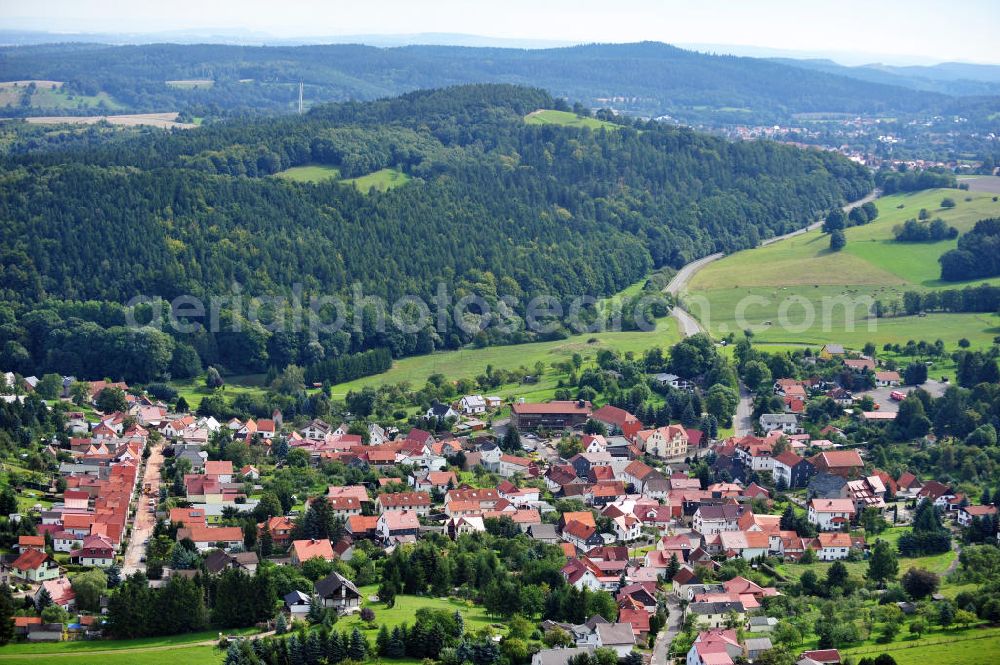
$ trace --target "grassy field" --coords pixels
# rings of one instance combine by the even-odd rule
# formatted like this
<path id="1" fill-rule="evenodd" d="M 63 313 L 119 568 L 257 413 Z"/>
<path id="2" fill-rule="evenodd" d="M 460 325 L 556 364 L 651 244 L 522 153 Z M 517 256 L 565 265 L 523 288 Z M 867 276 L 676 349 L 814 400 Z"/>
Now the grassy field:
<path id="1" fill-rule="evenodd" d="M 499 369 L 532 368 L 539 360 L 549 366 L 554 362 L 569 360 L 575 352 L 587 359 L 595 357 L 600 349 L 611 348 L 623 353 L 629 352 L 640 353 L 654 346 L 668 347 L 680 340 L 674 319 L 664 318 L 657 321 L 657 330 L 650 332 L 610 332 L 575 335 L 563 340 L 515 345 L 461 349 L 399 359 L 388 372 L 333 386 L 333 397 L 343 397 L 350 390 L 357 391 L 364 387 L 409 382 L 415 387 L 423 385 L 431 374 L 444 373 L 452 381 L 464 378 L 472 378 L 485 372 L 487 364 Z M 558 379 L 552 371 L 547 371 L 537 384 L 504 386 L 495 393 L 502 397 L 515 394 L 530 400 L 551 399 Z"/>
<path id="2" fill-rule="evenodd" d="M 579 116 L 571 112 L 552 110 L 537 110 L 524 117 L 527 124 L 544 125 L 555 125 L 595 129 L 618 129 L 619 125 L 594 118 Z"/>
<path id="3" fill-rule="evenodd" d="M 42 654 L 14 654 L 8 655 L 6 651 L 8 647 L 0 648 L 0 663 L 12 665 L 40 665 L 44 663 L 57 663 L 61 665 L 93 665 L 97 663 L 105 665 L 221 665 L 224 654 L 212 646 L 191 646 L 168 649 L 164 648 L 140 650 L 124 650 L 120 653 L 112 652 L 91 653 L 81 652 L 69 652 Z"/>
<path id="4" fill-rule="evenodd" d="M 411 180 L 410 176 L 394 168 L 385 168 L 360 177 L 342 180 L 346 184 L 352 184 L 360 191 L 366 193 L 372 188 L 382 192 L 390 190 L 403 185 Z"/>
<path id="5" fill-rule="evenodd" d="M 397 596 L 393 608 L 386 608 L 382 602 L 373 602 L 367 599 L 377 593 L 377 584 L 359 588 L 363 599 L 362 606 L 371 608 L 375 613 L 375 619 L 371 628 L 355 613 L 337 622 L 337 629 L 350 631 L 357 627 L 368 633 L 369 641 L 374 642 L 374 635 L 383 623 L 390 629 L 403 623 L 414 624 L 416 609 L 425 608 L 446 610 L 451 613 L 459 611 L 463 616 L 467 630 L 476 631 L 494 622 L 487 617 L 484 608 L 453 599 L 432 598 L 402 595 Z"/>
<path id="6" fill-rule="evenodd" d="M 837 254 L 828 250 L 828 237 L 817 230 L 763 247 L 736 253 L 706 266 L 693 277 L 684 298 L 693 314 L 699 317 L 713 335 L 723 335 L 753 325 L 756 341 L 764 343 L 796 343 L 821 344 L 832 340 L 856 348 L 871 340 L 877 344 L 939 338 L 952 346 L 963 336 L 978 346 L 989 345 L 1000 330 L 1000 318 L 990 315 L 962 314 L 931 314 L 927 316 L 878 319 L 872 331 L 866 320 L 867 300 L 897 301 L 904 291 L 962 287 L 964 283 L 942 283 L 938 278 L 938 256 L 955 246 L 955 240 L 932 243 L 898 243 L 892 240 L 892 227 L 916 216 L 922 208 L 965 232 L 979 219 L 1000 214 L 1000 206 L 989 193 L 939 189 L 887 197 L 877 201 L 881 216 L 869 225 L 846 229 L 847 247 Z M 954 209 L 940 209 L 940 201 L 948 195 L 958 203 Z M 844 301 L 852 302 L 853 318 L 845 313 Z M 1000 277 L 987 281 L 1000 285 Z M 811 321 L 805 309 L 813 312 Z"/>
<path id="7" fill-rule="evenodd" d="M 276 177 L 296 182 L 301 182 L 316 183 L 331 179 L 339 179 L 340 175 L 339 169 L 330 166 L 329 165 L 307 165 L 292 167 L 276 174 Z"/>

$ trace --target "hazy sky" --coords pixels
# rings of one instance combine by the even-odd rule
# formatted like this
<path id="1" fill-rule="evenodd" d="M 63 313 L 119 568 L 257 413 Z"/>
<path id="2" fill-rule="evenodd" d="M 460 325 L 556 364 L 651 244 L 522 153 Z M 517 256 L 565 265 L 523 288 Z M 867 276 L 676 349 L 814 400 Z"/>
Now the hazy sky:
<path id="1" fill-rule="evenodd" d="M 172 30 L 247 30 L 282 37 L 366 34 L 461 33 L 497 37 L 585 42 L 617 42 L 653 40 L 675 43 L 732 44 L 796 50 L 854 52 L 900 56 L 919 56 L 926 59 L 1000 63 L 1000 0 L 817 0 L 503 0 L 146 0 L 0 0 L 0 27 L 85 32 L 148 32 Z"/>

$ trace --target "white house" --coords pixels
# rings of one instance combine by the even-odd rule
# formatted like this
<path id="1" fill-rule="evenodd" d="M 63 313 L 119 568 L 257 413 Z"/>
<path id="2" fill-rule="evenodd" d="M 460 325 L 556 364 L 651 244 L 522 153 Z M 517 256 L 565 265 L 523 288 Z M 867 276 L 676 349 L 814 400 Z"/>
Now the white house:
<path id="1" fill-rule="evenodd" d="M 851 499 L 814 499 L 809 503 L 808 516 L 808 521 L 823 531 L 836 531 L 849 524 L 855 515 L 855 505 Z"/>
<path id="2" fill-rule="evenodd" d="M 762 428 L 765 432 L 769 432 L 779 430 L 787 434 L 793 434 L 802 432 L 798 422 L 798 418 L 795 414 L 787 413 L 765 413 L 760 416 L 759 421 Z"/>
<path id="3" fill-rule="evenodd" d="M 467 415 L 476 415 L 483 414 L 487 411 L 486 400 L 480 395 L 467 395 L 460 399 L 459 408 L 462 414 Z"/>
<path id="4" fill-rule="evenodd" d="M 818 537 L 819 549 L 817 553 L 818 558 L 823 561 L 830 561 L 846 559 L 850 552 L 852 541 L 849 534 L 841 532 L 834 532 L 832 533 L 820 533 Z"/>

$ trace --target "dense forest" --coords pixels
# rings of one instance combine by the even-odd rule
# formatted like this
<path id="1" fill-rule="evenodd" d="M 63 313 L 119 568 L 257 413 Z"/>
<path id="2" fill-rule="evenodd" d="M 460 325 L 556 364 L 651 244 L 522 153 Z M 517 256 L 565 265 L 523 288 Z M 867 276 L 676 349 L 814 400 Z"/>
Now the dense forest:
<path id="1" fill-rule="evenodd" d="M 669 114 L 684 121 L 712 118 L 740 122 L 770 122 L 790 119 L 794 113 L 830 112 L 847 113 L 916 112 L 942 108 L 953 98 L 760 59 L 698 53 L 659 43 L 650 42 L 630 44 L 597 44 L 534 50 L 445 46 L 413 46 L 386 48 L 358 45 L 323 45 L 275 47 L 158 44 L 126 46 L 87 44 L 55 44 L 0 48 L 0 68 L 4 80 L 42 79 L 64 81 L 70 93 L 91 96 L 103 91 L 129 112 L 178 110 L 201 116 L 225 113 L 279 113 L 294 110 L 300 81 L 304 82 L 309 103 L 374 99 L 423 88 L 485 82 L 539 86 L 552 94 L 599 107 L 614 99 L 616 108 L 651 116 Z M 166 81 L 211 79 L 211 87 L 187 88 L 167 85 Z M 0 109 L 3 115 L 47 114 L 42 110 L 12 106 Z"/>
<path id="2" fill-rule="evenodd" d="M 345 313 L 353 325 L 330 333 L 275 333 L 262 321 L 248 321 L 237 307 L 224 307 L 220 332 L 167 333 L 126 328 L 126 301 L 136 296 L 292 296 L 299 284 L 302 296 L 348 296 L 355 290 L 392 300 L 409 294 L 432 301 L 440 282 L 455 296 L 477 295 L 496 308 L 502 296 L 513 296 L 512 313 L 523 317 L 525 303 L 536 295 L 605 297 L 641 279 L 653 268 L 678 266 L 711 252 L 738 250 L 809 223 L 825 211 L 869 192 L 874 184 L 865 169 L 833 153 L 762 142 L 731 143 L 685 129 L 637 121 L 598 131 L 524 123 L 525 113 L 561 105 L 542 90 L 486 84 L 411 93 L 398 98 L 318 107 L 302 117 L 236 121 L 195 130 L 49 145 L 3 158 L 0 182 L 0 298 L 0 365 L 19 372 L 73 372 L 81 377 L 113 376 L 142 381 L 215 363 L 233 371 L 259 371 L 297 361 L 306 365 L 375 348 L 388 348 L 395 357 L 466 344 L 523 341 L 537 338 L 516 325 L 514 332 L 460 330 L 454 321 L 413 334 L 380 329 L 370 310 Z M 319 163 L 355 176 L 391 166 L 411 177 L 410 183 L 387 192 L 362 192 L 333 180 L 304 185 L 271 176 L 287 167 Z"/>

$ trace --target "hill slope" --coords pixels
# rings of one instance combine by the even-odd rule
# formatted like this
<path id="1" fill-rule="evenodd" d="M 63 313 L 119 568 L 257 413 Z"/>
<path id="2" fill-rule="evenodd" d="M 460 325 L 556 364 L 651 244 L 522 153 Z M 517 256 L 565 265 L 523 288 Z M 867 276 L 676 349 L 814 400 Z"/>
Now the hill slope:
<path id="1" fill-rule="evenodd" d="M 515 296 L 514 312 L 522 316 L 528 299 L 546 293 L 567 301 L 578 295 L 605 296 L 636 282 L 656 266 L 678 266 L 699 255 L 754 246 L 761 239 L 808 224 L 823 210 L 868 192 L 873 185 L 866 170 L 837 155 L 761 142 L 732 143 L 686 130 L 650 124 L 607 131 L 526 123 L 525 114 L 557 104 L 543 91 L 505 86 L 471 86 L 413 93 L 394 99 L 320 107 L 303 117 L 226 124 L 170 134 L 160 132 L 98 146 L 70 142 L 5 160 L 0 189 L 0 242 L 5 248 L 0 292 L 23 329 L 3 331 L 13 346 L 2 359 L 23 368 L 102 376 L 137 370 L 102 371 L 107 358 L 81 354 L 79 336 L 54 334 L 76 317 L 109 326 L 122 321 L 120 307 L 82 307 L 62 302 L 71 299 L 121 303 L 136 295 L 229 294 L 236 283 L 244 295 L 288 295 L 298 283 L 306 295 L 347 295 L 356 283 L 366 295 L 433 297 L 440 283 L 457 295 L 477 293 L 495 307 L 500 296 Z M 202 360 L 249 372 L 303 358 L 312 360 L 386 346 L 397 356 L 470 342 L 527 341 L 539 336 L 522 330 L 465 331 L 452 324 L 406 336 L 358 322 L 357 328 L 319 337 L 320 350 L 307 335 L 292 335 L 278 346 L 266 329 L 238 335 L 239 342 L 205 333 L 195 337 Z M 362 192 L 333 178 L 307 185 L 271 175 L 310 163 L 350 180 L 391 168 L 404 175 L 390 191 Z M 153 377 L 163 368 L 143 366 L 138 372 Z"/>

